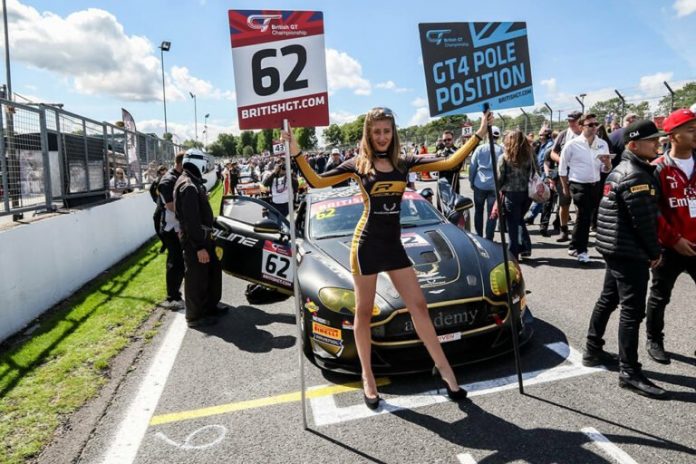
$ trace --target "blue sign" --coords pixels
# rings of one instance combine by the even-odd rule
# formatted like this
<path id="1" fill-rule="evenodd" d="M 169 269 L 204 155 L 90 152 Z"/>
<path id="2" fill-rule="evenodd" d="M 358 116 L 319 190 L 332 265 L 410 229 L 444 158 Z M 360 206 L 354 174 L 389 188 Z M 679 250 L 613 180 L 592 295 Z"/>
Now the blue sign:
<path id="1" fill-rule="evenodd" d="M 455 113 L 481 112 L 486 102 L 492 110 L 534 105 L 531 70 L 525 22 L 490 23 L 421 23 L 419 26 L 430 112 L 431 116 Z"/>

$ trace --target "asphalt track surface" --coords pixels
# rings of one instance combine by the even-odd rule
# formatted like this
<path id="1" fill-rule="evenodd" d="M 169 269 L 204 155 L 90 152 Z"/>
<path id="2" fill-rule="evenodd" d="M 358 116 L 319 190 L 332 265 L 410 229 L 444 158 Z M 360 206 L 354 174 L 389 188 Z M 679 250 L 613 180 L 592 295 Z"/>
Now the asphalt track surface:
<path id="1" fill-rule="evenodd" d="M 553 238 L 539 237 L 538 226 L 531 226 L 534 254 L 522 267 L 529 291 L 528 303 L 536 319 L 535 338 L 522 352 L 522 365 L 525 376 L 525 395 L 518 393 L 512 355 L 457 370 L 459 381 L 471 392 L 469 401 L 456 404 L 437 391 L 438 382 L 427 375 L 382 378 L 380 391 L 385 403 L 374 413 L 364 406 L 357 378 L 327 374 L 305 362 L 305 377 L 309 397 L 306 411 L 309 430 L 303 430 L 295 321 L 292 301 L 251 307 L 244 298 L 245 282 L 224 275 L 222 301 L 229 311 L 216 325 L 200 329 L 186 329 L 181 312 L 167 312 L 157 336 L 137 361 L 76 461 L 80 462 L 159 463 L 353 463 L 357 462 L 418 463 L 526 462 L 531 463 L 696 463 L 696 336 L 696 287 L 685 273 L 678 280 L 666 318 L 666 348 L 673 353 L 672 365 L 663 366 L 647 358 L 642 330 L 639 354 L 647 375 L 672 393 L 669 401 L 651 400 L 618 388 L 617 372 L 581 367 L 580 354 L 592 307 L 600 292 L 604 270 L 599 254 L 591 248 L 592 263 L 581 268 Z M 617 352 L 618 312 L 612 316 L 607 335 L 607 350 Z M 76 458 L 64 456 L 67 463 Z"/>

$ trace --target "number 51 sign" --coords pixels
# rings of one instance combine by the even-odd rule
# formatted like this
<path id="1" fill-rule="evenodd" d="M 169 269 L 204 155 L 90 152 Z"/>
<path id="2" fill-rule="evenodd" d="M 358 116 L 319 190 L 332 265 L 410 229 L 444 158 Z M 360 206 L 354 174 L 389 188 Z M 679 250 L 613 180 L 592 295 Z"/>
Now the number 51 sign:
<path id="1" fill-rule="evenodd" d="M 229 18 L 239 124 L 240 129 L 264 129 L 281 127 L 285 118 L 295 127 L 327 126 L 329 122 L 323 22 L 323 12 L 291 11 L 276 11 L 228 10 Z"/>

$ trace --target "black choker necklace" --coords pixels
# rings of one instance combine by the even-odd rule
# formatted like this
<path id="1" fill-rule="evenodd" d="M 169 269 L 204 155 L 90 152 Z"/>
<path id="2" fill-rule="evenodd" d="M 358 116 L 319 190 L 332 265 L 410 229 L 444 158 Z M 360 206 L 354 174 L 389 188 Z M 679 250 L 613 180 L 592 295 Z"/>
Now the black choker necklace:
<path id="1" fill-rule="evenodd" d="M 389 154 L 385 152 L 375 152 L 375 157 L 382 159 L 390 157 L 389 156 Z"/>

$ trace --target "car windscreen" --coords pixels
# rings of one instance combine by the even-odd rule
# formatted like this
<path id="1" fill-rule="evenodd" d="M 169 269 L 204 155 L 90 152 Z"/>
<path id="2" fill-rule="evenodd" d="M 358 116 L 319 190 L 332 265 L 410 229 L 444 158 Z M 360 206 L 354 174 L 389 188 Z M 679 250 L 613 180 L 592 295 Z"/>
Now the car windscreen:
<path id="1" fill-rule="evenodd" d="M 313 203 L 310 209 L 309 236 L 314 239 L 319 239 L 332 237 L 349 236 L 354 233 L 364 208 L 360 194 L 347 198 L 326 200 Z M 401 204 L 400 222 L 403 228 L 441 223 L 441 218 L 431 204 L 414 192 L 405 192 Z"/>

